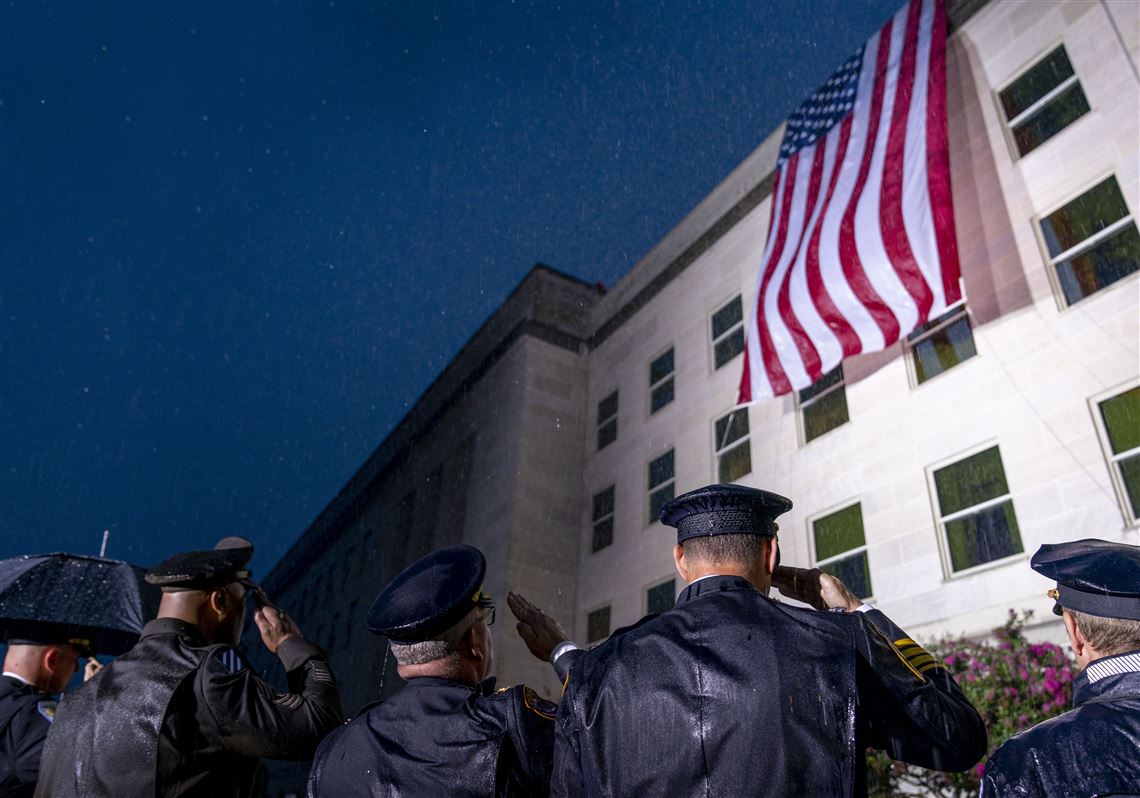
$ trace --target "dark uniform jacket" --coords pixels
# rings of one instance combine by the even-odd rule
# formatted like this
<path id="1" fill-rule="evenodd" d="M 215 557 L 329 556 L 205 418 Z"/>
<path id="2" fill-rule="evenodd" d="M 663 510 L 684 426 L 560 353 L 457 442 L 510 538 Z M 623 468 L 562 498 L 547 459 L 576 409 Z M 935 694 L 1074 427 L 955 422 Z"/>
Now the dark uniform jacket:
<path id="1" fill-rule="evenodd" d="M 56 707 L 56 701 L 20 680 L 7 676 L 0 676 L 0 798 L 23 798 L 32 796 L 38 773 L 42 748 Z"/>
<path id="2" fill-rule="evenodd" d="M 551 775 L 555 705 L 539 697 L 531 688 L 521 685 L 495 691 L 493 678 L 476 687 L 446 679 L 417 676 L 388 699 L 365 710 L 360 716 L 328 737 L 318 751 L 309 780 L 309 798 L 348 798 L 352 796 L 422 798 L 494 798 L 498 796 L 546 796 Z M 581 652 L 571 652 L 559 658 L 556 669 L 562 677 Z"/>
<path id="3" fill-rule="evenodd" d="M 553 796 L 848 796 L 865 794 L 865 747 L 883 748 L 897 759 L 936 769 L 961 770 L 973 765 L 985 753 L 986 735 L 982 720 L 945 669 L 879 612 L 833 613 L 795 608 L 772 601 L 739 576 L 713 576 L 693 582 L 680 595 L 675 608 L 618 633 L 575 663 L 557 714 Z"/>
<path id="4" fill-rule="evenodd" d="M 1074 681 L 1073 709 L 1006 740 L 986 763 L 981 792 L 982 798 L 1054 798 L 1140 795 L 1140 650 L 1094 661 Z"/>
<path id="5" fill-rule="evenodd" d="M 224 798 L 250 795 L 260 757 L 303 759 L 311 757 L 320 739 L 343 720 L 339 694 L 323 652 L 303 639 L 291 638 L 278 647 L 292 693 L 280 693 L 258 678 L 228 645 L 208 645 L 194 626 L 171 618 L 148 622 L 136 647 L 106 667 L 61 703 L 43 754 L 37 797 L 135 798 L 197 796 Z"/>

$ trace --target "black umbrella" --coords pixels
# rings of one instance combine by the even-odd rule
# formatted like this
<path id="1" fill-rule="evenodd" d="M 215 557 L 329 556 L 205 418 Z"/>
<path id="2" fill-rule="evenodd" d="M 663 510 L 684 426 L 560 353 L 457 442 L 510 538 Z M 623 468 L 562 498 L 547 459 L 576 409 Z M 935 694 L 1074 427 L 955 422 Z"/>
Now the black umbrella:
<path id="1" fill-rule="evenodd" d="M 28 555 L 0 561 L 0 641 L 26 639 L 81 640 L 96 653 L 115 655 L 124 653 L 137 641 L 143 625 L 155 616 L 161 596 L 160 589 L 145 582 L 143 569 L 118 560 L 60 553 L 41 555 Z"/>

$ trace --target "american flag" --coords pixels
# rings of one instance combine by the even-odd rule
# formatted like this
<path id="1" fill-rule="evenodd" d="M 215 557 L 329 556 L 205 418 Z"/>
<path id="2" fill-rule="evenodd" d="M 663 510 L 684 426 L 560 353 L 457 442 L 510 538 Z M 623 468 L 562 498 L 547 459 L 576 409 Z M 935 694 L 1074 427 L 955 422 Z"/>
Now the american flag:
<path id="1" fill-rule="evenodd" d="M 949 174 L 946 116 L 946 14 L 943 0 L 912 0 L 830 77 L 788 120 L 777 163 L 768 235 L 747 330 L 744 366 L 737 402 L 741 405 L 807 387 L 852 354 L 883 350 L 960 299 L 959 272 Z"/>

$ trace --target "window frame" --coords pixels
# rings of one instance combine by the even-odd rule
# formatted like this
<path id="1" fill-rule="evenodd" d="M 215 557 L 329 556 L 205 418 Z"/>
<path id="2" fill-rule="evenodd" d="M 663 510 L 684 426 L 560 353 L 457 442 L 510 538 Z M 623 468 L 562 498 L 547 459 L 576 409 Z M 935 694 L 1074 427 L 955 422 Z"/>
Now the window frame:
<path id="1" fill-rule="evenodd" d="M 805 404 L 800 398 L 801 393 L 804 389 L 794 390 L 799 443 L 800 447 L 806 446 L 817 440 L 821 439 L 836 430 L 852 423 L 849 404 L 847 408 L 847 420 L 842 423 L 811 439 L 807 439 L 807 427 L 803 412 L 806 407 L 810 407 L 822 398 L 838 389 L 846 390 L 846 374 L 844 370 L 840 381 L 835 385 L 830 386 L 814 396 L 810 397 Z M 844 369 L 842 361 L 834 369 Z"/>
<path id="2" fill-rule="evenodd" d="M 749 451 L 749 470 L 737 477 L 737 480 L 754 472 L 751 457 L 751 431 L 750 406 L 743 407 L 731 408 L 725 412 L 715 415 L 711 423 L 711 431 L 713 454 L 713 482 L 721 482 L 720 475 L 720 457 L 741 446 L 747 446 Z M 745 435 L 728 443 L 720 449 L 720 441 L 717 437 L 716 429 L 718 422 L 729 417 L 733 412 L 743 412 L 748 429 Z"/>
<path id="3" fill-rule="evenodd" d="M 1008 500 L 1017 518 L 1016 507 L 1013 502 L 1014 489 L 1002 455 L 999 441 L 994 437 L 927 466 L 925 470 L 943 573 L 943 581 L 950 581 L 970 576 L 977 573 L 1011 564 L 1029 558 L 1024 539 L 1022 539 L 1022 551 L 1000 558 L 959 570 L 953 570 L 948 540 L 945 527 L 948 522 L 996 505 Z M 937 471 L 992 448 L 997 448 L 1002 470 L 1006 480 L 1008 493 L 979 503 L 946 516 L 942 516 L 935 477 Z M 1019 521 L 1019 537 L 1022 532 Z"/>
<path id="4" fill-rule="evenodd" d="M 595 452 L 600 452 L 616 442 L 618 438 L 617 423 L 620 410 L 620 392 L 618 388 L 615 388 L 597 401 L 597 415 L 595 429 L 595 443 L 596 447 Z M 614 437 L 603 445 L 598 445 L 597 439 L 601 432 L 602 428 L 612 422 L 615 426 Z M 601 405 L 610 399 L 613 396 L 615 406 L 613 414 L 602 418 L 600 414 L 601 412 Z"/>
<path id="5" fill-rule="evenodd" d="M 589 508 L 590 520 L 589 528 L 590 532 L 590 555 L 596 554 L 614 545 L 614 534 L 616 527 L 614 520 L 616 516 L 616 482 L 611 484 L 591 494 L 591 500 Z M 609 513 L 598 518 L 594 518 L 594 503 L 597 497 L 606 492 L 610 490 L 613 494 L 612 507 Z M 609 544 L 600 548 L 594 549 L 594 542 L 597 525 L 607 520 L 611 521 L 611 539 Z"/>
<path id="6" fill-rule="evenodd" d="M 916 390 L 971 360 L 978 358 L 981 354 L 975 341 L 974 347 L 975 351 L 974 355 L 920 382 L 917 373 L 915 346 L 958 321 L 962 317 L 966 318 L 970 328 L 972 339 L 975 328 L 972 311 L 968 304 L 967 299 L 964 295 L 961 299 L 948 307 L 942 314 L 945 318 L 935 326 L 925 330 L 911 341 L 910 335 L 902 336 L 903 348 L 906 354 L 908 380 L 911 390 Z"/>
<path id="7" fill-rule="evenodd" d="M 1032 224 L 1046 270 L 1049 283 L 1059 312 L 1063 312 L 1136 279 L 1140 274 L 1138 270 L 1072 303 L 1067 302 L 1056 264 L 1081 254 L 1122 229 L 1128 221 L 1135 225 L 1137 219 L 1122 188 L 1116 171 L 1110 168 L 1077 185 L 1075 189 L 1066 192 L 1063 197 L 1032 218 Z M 1114 178 L 1124 200 L 1127 215 L 1053 258 L 1050 254 L 1042 224 L 1049 216 L 1086 194 L 1109 178 Z"/>
<path id="8" fill-rule="evenodd" d="M 1133 511 L 1118 461 L 1124 458 L 1134 456 L 1140 452 L 1140 448 L 1131 449 L 1121 453 L 1114 453 L 1099 405 L 1140 386 L 1140 378 L 1133 378 L 1106 391 L 1101 392 L 1089 398 L 1088 403 L 1097 435 L 1105 460 L 1126 528 L 1140 527 L 1140 512 Z"/>
<path id="9" fill-rule="evenodd" d="M 649 614 L 649 595 L 650 591 L 663 586 L 668 583 L 672 583 L 673 587 L 673 604 L 675 605 L 676 599 L 678 595 L 676 582 L 677 576 L 675 574 L 670 576 L 659 578 L 647 584 L 643 585 L 642 591 L 643 609 L 643 615 Z"/>
<path id="10" fill-rule="evenodd" d="M 645 508 L 648 519 L 646 526 L 651 527 L 659 522 L 658 517 L 651 517 L 650 507 L 653 494 L 667 485 L 674 486 L 674 499 L 676 495 L 676 474 L 677 470 L 676 455 L 676 446 L 672 444 L 652 456 L 645 463 L 646 483 L 647 487 Z M 652 464 L 671 452 L 673 456 L 673 462 L 672 475 L 667 479 L 653 486 L 649 485 Z"/>
<path id="11" fill-rule="evenodd" d="M 1059 136 L 1085 118 L 1089 117 L 1097 110 L 1085 90 L 1079 74 L 1063 38 L 1058 38 L 1053 40 L 1040 50 L 1002 83 L 993 90 L 993 99 L 998 116 L 1002 122 L 1003 134 L 1007 142 L 1012 161 L 1015 163 L 1032 155 L 1042 147 L 1048 140 L 1027 153 L 1021 154 L 1014 131 L 1015 123 L 1026 121 L 1052 101 L 1069 89 L 1074 83 L 1079 84 L 1089 110 L 1052 136 L 1049 140 Z M 1059 48 L 1064 48 L 1066 57 L 1073 69 L 1073 74 L 1042 96 L 1012 119 L 1007 117 L 1001 95 L 1035 67 L 1046 59 Z"/>
<path id="12" fill-rule="evenodd" d="M 871 570 L 867 539 L 866 526 L 861 506 L 862 498 L 855 498 L 836 505 L 810 516 L 806 519 L 809 555 L 813 568 L 846 558 L 861 553 L 866 557 L 869 577 Z M 864 541 L 862 545 L 848 550 L 838 555 L 834 555 L 823 560 L 818 559 L 816 547 L 815 523 L 820 520 L 847 510 L 854 506 L 860 506 L 860 518 L 863 523 L 863 533 Z M 874 602 L 874 592 L 866 597 L 857 597 L 861 602 L 869 604 Z M 871 578 L 871 585 L 873 591 L 875 581 Z"/>
<path id="13" fill-rule="evenodd" d="M 676 401 L 676 347 L 671 343 L 649 359 L 647 380 L 649 385 L 647 395 L 648 404 L 647 409 L 647 417 L 654 416 Z M 673 357 L 672 369 L 664 376 L 655 382 L 652 381 L 652 372 L 653 364 L 671 352 Z M 669 382 L 673 382 L 673 397 L 655 410 L 653 406 L 653 397 L 656 390 L 665 386 Z"/>
<path id="14" fill-rule="evenodd" d="M 737 291 L 728 299 L 716 305 L 707 315 L 710 346 L 709 346 L 711 373 L 714 373 L 727 366 L 744 353 L 747 346 L 745 335 L 745 321 L 747 317 L 746 310 L 743 301 L 743 292 Z M 716 315 L 736 301 L 741 301 L 741 319 L 720 335 L 714 337 L 713 320 Z M 739 328 L 742 338 L 742 346 L 741 351 L 718 366 L 715 358 L 717 345 L 732 336 Z"/>

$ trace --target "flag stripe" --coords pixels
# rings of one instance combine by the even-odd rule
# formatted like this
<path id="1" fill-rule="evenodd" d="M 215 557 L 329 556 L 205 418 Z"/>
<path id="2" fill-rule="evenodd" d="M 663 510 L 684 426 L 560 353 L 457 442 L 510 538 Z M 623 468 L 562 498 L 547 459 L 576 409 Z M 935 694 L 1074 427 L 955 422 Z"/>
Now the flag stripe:
<path id="1" fill-rule="evenodd" d="M 791 390 L 791 386 L 776 356 L 771 331 L 766 321 L 766 300 L 767 290 L 772 278 L 772 272 L 766 269 L 758 292 L 757 317 L 761 353 L 768 382 L 774 395 L 786 393 Z M 787 230 L 787 223 L 799 158 L 798 154 L 791 158 L 780 175 L 780 209 L 777 220 L 776 242 L 768 257 L 769 262 L 778 261 L 782 253 Z"/>
<path id="2" fill-rule="evenodd" d="M 939 3 L 932 16 L 931 42 L 929 54 L 930 62 L 927 81 L 926 148 L 928 186 L 942 276 L 945 301 L 947 307 L 960 300 L 959 260 L 955 231 L 955 222 L 950 173 L 946 104 L 946 52 L 947 22 L 945 8 Z"/>

